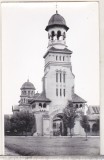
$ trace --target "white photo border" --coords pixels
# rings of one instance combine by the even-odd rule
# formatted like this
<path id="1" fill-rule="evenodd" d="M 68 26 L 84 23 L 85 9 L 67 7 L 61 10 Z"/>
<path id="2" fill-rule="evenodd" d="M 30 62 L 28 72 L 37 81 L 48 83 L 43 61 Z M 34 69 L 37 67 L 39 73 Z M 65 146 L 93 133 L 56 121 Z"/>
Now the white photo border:
<path id="1" fill-rule="evenodd" d="M 100 155 L 104 155 L 104 0 L 66 0 L 68 1 L 60 0 L 55 0 L 57 1 L 51 0 L 47 1 L 49 0 L 44 1 L 40 0 L 36 1 L 38 0 L 0 0 L 0 155 L 4 155 L 4 118 L 2 108 L 2 22 L 1 5 L 3 3 L 7 3 L 14 2 L 12 3 L 19 2 L 98 2 L 99 8 L 99 34 L 100 32 L 99 41 L 99 54 L 100 52 L 99 59 L 99 66 L 100 70 L 99 74 L 100 82 L 99 86 L 100 90 L 100 122 Z M 60 158 L 61 160 L 61 157 Z"/>

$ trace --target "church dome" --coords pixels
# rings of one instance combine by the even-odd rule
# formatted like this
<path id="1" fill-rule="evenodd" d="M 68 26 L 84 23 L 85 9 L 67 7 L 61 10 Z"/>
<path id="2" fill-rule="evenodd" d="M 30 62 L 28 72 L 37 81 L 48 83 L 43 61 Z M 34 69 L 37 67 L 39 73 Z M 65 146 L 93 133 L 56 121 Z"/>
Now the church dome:
<path id="1" fill-rule="evenodd" d="M 30 82 L 29 81 L 28 79 L 27 82 L 26 82 L 22 85 L 21 89 L 31 89 L 35 90 L 35 89 L 34 85 Z"/>
<path id="2" fill-rule="evenodd" d="M 67 27 L 65 19 L 59 14 L 56 12 L 57 13 L 51 16 L 53 17 L 51 17 L 45 30 L 48 31 L 49 28 L 56 26 L 61 26 L 65 28 L 67 32 L 67 30 L 70 28 Z"/>

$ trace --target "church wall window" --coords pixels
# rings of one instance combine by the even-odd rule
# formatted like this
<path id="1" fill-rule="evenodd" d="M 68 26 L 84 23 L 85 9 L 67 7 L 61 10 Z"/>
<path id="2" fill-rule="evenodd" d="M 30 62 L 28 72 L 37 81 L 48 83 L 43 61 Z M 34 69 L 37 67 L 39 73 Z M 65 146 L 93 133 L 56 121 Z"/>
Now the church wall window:
<path id="1" fill-rule="evenodd" d="M 56 88 L 56 96 L 58 96 L 58 88 Z"/>
<path id="2" fill-rule="evenodd" d="M 76 108 L 78 108 L 78 104 L 76 104 Z"/>
<path id="3" fill-rule="evenodd" d="M 36 108 L 36 104 L 34 104 L 33 103 L 32 108 Z"/>
<path id="4" fill-rule="evenodd" d="M 58 56 L 56 56 L 56 60 L 58 60 Z"/>
<path id="5" fill-rule="evenodd" d="M 59 57 L 60 59 L 61 62 L 61 56 Z"/>
<path id="6" fill-rule="evenodd" d="M 26 95 L 26 91 L 24 91 L 24 95 Z"/>
<path id="7" fill-rule="evenodd" d="M 64 62 L 65 58 L 63 55 L 63 60 Z"/>
<path id="8" fill-rule="evenodd" d="M 28 95 L 30 96 L 30 91 L 28 91 Z"/>
<path id="9" fill-rule="evenodd" d="M 65 84 L 65 72 L 63 75 L 63 81 Z"/>
<path id="10" fill-rule="evenodd" d="M 60 83 L 62 80 L 62 74 L 60 72 Z"/>
<path id="11" fill-rule="evenodd" d="M 62 89 L 60 89 L 60 96 L 62 96 Z"/>
<path id="12" fill-rule="evenodd" d="M 65 89 L 63 89 L 63 94 L 65 98 Z"/>
<path id="13" fill-rule="evenodd" d="M 82 107 L 82 104 L 80 104 L 80 107 Z"/>
<path id="14" fill-rule="evenodd" d="M 56 72 L 56 82 L 58 82 L 58 72 Z"/>
<path id="15" fill-rule="evenodd" d="M 46 108 L 46 103 L 44 103 L 43 106 L 43 108 Z"/>
<path id="16" fill-rule="evenodd" d="M 25 104 L 25 100 L 24 98 L 24 102 Z"/>
<path id="17" fill-rule="evenodd" d="M 39 103 L 39 106 L 42 107 L 42 103 Z"/>
<path id="18" fill-rule="evenodd" d="M 33 95 L 33 91 L 31 91 L 31 95 Z"/>

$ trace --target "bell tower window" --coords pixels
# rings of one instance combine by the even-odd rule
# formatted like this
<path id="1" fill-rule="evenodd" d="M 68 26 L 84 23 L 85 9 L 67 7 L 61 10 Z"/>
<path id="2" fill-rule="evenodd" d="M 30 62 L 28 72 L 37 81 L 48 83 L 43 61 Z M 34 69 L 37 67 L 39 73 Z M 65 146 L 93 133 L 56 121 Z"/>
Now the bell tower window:
<path id="1" fill-rule="evenodd" d="M 55 35 L 55 32 L 53 30 L 51 33 L 52 39 L 52 41 Z"/>
<path id="2" fill-rule="evenodd" d="M 61 35 L 61 31 L 58 31 L 57 34 L 57 39 L 58 41 Z"/>

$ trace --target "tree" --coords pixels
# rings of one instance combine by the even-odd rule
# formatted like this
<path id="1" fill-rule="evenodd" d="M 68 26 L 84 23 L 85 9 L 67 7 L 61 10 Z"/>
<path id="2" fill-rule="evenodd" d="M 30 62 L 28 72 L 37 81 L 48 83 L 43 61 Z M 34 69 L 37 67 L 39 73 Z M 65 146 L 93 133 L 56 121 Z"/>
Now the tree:
<path id="1" fill-rule="evenodd" d="M 8 115 L 4 115 L 4 125 L 5 135 L 6 135 L 10 132 L 11 128 L 11 126 L 10 119 Z"/>
<path id="2" fill-rule="evenodd" d="M 90 127 L 87 115 L 82 115 L 80 122 L 82 127 L 83 127 L 86 134 L 86 141 L 87 139 L 87 134 L 90 130 Z"/>
<path id="3" fill-rule="evenodd" d="M 75 122 L 76 116 L 77 118 L 76 110 L 73 105 L 72 101 L 68 101 L 68 103 L 63 112 L 63 120 L 64 126 L 70 129 L 70 135 L 72 138 L 72 134 L 71 131 L 73 127 L 74 129 Z"/>
<path id="4" fill-rule="evenodd" d="M 15 114 L 12 116 L 10 122 L 11 120 L 11 131 L 13 132 L 22 133 L 22 135 L 25 130 L 26 134 L 27 136 L 27 132 L 31 132 L 33 128 L 35 125 L 35 118 L 34 114 L 30 113 L 27 111 L 21 111 L 23 112 L 19 112 Z"/>

